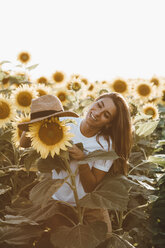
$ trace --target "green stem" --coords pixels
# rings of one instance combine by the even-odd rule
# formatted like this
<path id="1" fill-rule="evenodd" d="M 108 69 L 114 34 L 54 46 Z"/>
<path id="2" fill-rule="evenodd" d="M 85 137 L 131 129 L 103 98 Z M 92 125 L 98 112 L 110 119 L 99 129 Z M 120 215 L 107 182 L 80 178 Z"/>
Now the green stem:
<path id="1" fill-rule="evenodd" d="M 65 159 L 65 163 L 68 171 L 69 176 L 71 180 L 72 187 L 71 188 L 73 191 L 76 204 L 78 212 L 79 223 L 82 224 L 82 218 L 81 209 L 79 203 L 78 195 L 76 185 L 75 178 L 75 174 L 72 173 L 70 166 L 67 159 Z"/>

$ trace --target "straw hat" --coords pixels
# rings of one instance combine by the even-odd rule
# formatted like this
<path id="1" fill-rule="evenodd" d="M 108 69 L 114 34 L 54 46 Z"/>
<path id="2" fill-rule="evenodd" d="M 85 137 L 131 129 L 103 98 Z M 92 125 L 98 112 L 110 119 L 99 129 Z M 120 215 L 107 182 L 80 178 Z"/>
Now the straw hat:
<path id="1" fill-rule="evenodd" d="M 79 116 L 75 113 L 71 111 L 64 111 L 62 104 L 59 99 L 58 97 L 51 95 L 44 95 L 42 96 L 32 100 L 31 109 L 30 119 L 32 119 L 28 122 L 19 123 L 18 125 L 18 128 L 23 131 L 28 131 L 28 126 L 29 124 L 37 122 L 54 116 L 63 117 L 77 117 Z"/>

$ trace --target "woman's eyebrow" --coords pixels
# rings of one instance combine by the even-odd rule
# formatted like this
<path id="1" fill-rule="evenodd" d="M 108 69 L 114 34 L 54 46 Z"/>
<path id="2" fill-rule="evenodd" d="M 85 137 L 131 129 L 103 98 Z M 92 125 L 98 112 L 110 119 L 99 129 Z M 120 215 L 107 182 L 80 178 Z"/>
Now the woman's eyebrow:
<path id="1" fill-rule="evenodd" d="M 105 106 L 103 101 L 100 101 L 102 105 L 103 108 Z"/>

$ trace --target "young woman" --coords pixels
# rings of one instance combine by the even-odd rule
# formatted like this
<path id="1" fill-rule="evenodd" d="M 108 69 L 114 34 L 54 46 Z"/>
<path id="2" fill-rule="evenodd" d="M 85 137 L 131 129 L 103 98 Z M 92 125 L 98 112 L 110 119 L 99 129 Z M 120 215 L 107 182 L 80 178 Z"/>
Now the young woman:
<path id="1" fill-rule="evenodd" d="M 76 135 L 72 138 L 73 146 L 69 148 L 70 160 L 70 167 L 73 173 L 78 169 L 75 179 L 78 196 L 79 200 L 88 193 L 93 191 L 102 180 L 107 173 L 106 172 L 123 174 L 127 175 L 128 169 L 127 162 L 130 153 L 132 141 L 131 121 L 130 117 L 129 108 L 126 101 L 123 96 L 117 93 L 108 93 L 102 95 L 95 100 L 87 112 L 84 118 L 71 117 L 76 120 L 77 126 L 73 123 L 67 123 L 71 127 L 70 132 Z M 77 222 L 77 218 L 74 211 L 68 205 L 76 207 L 73 191 L 67 183 L 65 183 L 52 195 L 52 199 L 44 209 L 40 209 L 37 205 L 29 211 L 25 212 L 25 216 L 37 222 L 45 222 L 47 226 L 51 227 L 53 230 L 62 225 L 71 226 L 74 224 L 70 220 Z M 108 232 L 112 231 L 111 223 L 107 209 L 85 209 L 83 223 L 90 223 L 98 220 L 105 221 L 108 228 Z M 92 152 L 100 149 L 104 151 L 109 151 L 114 150 L 120 158 L 114 161 L 112 160 L 99 160 L 79 165 L 78 161 L 83 160 L 89 152 Z M 52 170 L 52 179 L 61 179 L 66 178 L 67 173 L 64 169 L 59 172 Z M 30 146 L 30 142 L 26 139 L 25 134 L 23 134 L 20 142 L 23 147 Z M 39 189 L 40 185 L 36 185 L 32 190 L 31 195 Z M 75 144 L 82 143 L 84 149 L 81 149 Z M 43 182 L 41 182 L 41 188 L 43 188 Z M 65 117 L 60 117 L 60 119 L 67 118 Z M 58 203 L 59 201 L 65 204 Z"/>

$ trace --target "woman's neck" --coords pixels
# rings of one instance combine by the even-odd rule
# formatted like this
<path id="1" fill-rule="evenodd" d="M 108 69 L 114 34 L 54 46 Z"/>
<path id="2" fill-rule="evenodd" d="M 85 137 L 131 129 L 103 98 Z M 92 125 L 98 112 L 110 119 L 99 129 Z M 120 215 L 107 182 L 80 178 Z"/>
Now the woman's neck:
<path id="1" fill-rule="evenodd" d="M 84 121 L 86 120 L 82 120 L 80 124 L 80 130 L 83 136 L 84 135 L 86 137 L 91 137 L 96 135 L 97 134 L 97 130 L 90 126 L 89 126 L 87 122 Z"/>

